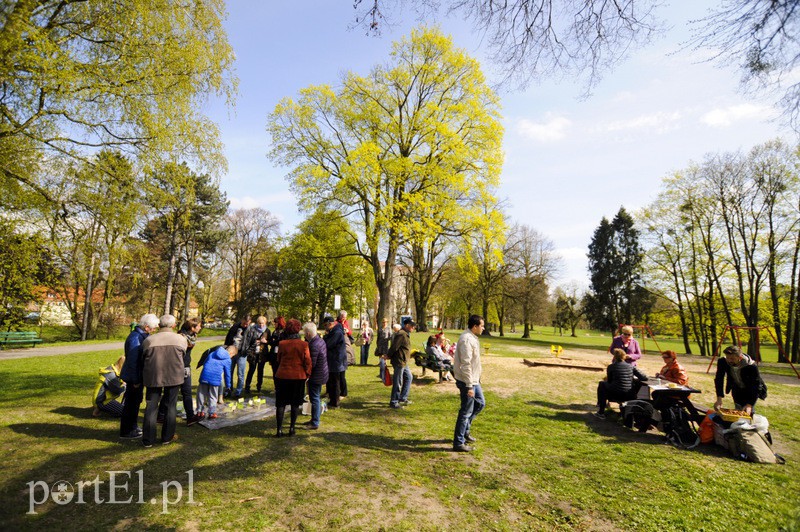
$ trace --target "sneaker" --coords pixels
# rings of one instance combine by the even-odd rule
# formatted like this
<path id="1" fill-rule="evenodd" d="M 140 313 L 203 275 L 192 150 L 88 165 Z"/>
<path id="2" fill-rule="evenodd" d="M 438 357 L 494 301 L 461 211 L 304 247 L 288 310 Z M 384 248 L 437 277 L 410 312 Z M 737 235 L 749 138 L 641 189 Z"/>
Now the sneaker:
<path id="1" fill-rule="evenodd" d="M 303 424 L 302 427 L 307 430 L 317 430 L 319 429 L 319 425 L 307 424 Z"/>
<path id="2" fill-rule="evenodd" d="M 399 409 L 403 408 L 403 405 L 399 403 L 390 403 L 390 407 L 395 409 Z"/>
<path id="3" fill-rule="evenodd" d="M 144 441 L 142 441 L 144 448 L 150 448 L 154 445 L 151 442 L 142 440 Z"/>
<path id="4" fill-rule="evenodd" d="M 413 404 L 413 402 L 409 400 L 403 400 L 405 401 L 400 401 L 400 402 L 403 406 L 407 406 L 408 405 Z"/>
<path id="5" fill-rule="evenodd" d="M 594 412 L 593 412 L 593 415 L 597 418 L 603 420 L 607 419 L 604 413 Z"/>
<path id="6" fill-rule="evenodd" d="M 477 441 L 477 438 L 473 437 L 469 434 L 466 434 L 465 437 L 465 441 L 468 443 L 473 443 Z"/>
<path id="7" fill-rule="evenodd" d="M 138 429 L 133 429 L 132 431 L 125 435 L 121 435 L 120 438 L 123 439 L 137 439 L 142 437 L 142 430 L 137 428 Z"/>
<path id="8" fill-rule="evenodd" d="M 189 418 L 188 417 L 186 422 L 187 426 L 191 426 L 197 423 L 202 419 L 200 416 L 196 415 Z"/>
<path id="9" fill-rule="evenodd" d="M 204 412 L 199 412 L 195 415 L 200 419 L 198 420 L 202 420 L 206 418 L 206 413 Z"/>
<path id="10" fill-rule="evenodd" d="M 208 419 L 213 420 L 217 419 L 218 417 L 219 416 L 215 413 L 213 413 L 208 416 Z"/>
<path id="11" fill-rule="evenodd" d="M 166 441 L 162 441 L 162 445 L 168 445 L 177 441 L 179 438 L 177 434 L 174 434 L 172 438 L 171 439 Z"/>
<path id="12" fill-rule="evenodd" d="M 465 444 L 460 444 L 462 445 L 454 445 L 453 447 L 453 451 L 456 452 L 470 452 L 474 449 L 473 448 Z"/>

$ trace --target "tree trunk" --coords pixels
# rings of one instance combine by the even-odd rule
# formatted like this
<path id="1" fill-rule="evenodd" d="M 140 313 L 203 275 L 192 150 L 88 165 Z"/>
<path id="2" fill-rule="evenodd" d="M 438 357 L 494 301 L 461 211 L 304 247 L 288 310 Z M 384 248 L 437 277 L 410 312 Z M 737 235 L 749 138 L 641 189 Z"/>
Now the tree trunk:
<path id="1" fill-rule="evenodd" d="M 177 251 L 176 235 L 173 233 L 170 244 L 170 253 L 166 283 L 166 288 L 164 310 L 164 316 L 171 313 L 173 298 L 173 285 L 176 274 L 176 268 L 178 249 Z"/>

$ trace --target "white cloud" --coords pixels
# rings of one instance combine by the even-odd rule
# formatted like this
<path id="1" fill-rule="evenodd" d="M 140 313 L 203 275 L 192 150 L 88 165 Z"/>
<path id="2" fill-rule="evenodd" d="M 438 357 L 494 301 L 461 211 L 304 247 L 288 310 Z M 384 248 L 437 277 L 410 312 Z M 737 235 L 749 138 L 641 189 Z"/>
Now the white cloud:
<path id="1" fill-rule="evenodd" d="M 600 129 L 609 132 L 615 132 L 627 130 L 632 130 L 647 129 L 659 133 L 663 133 L 675 129 L 679 127 L 679 122 L 682 116 L 680 112 L 676 111 L 671 113 L 665 112 L 660 112 L 636 116 L 629 119 L 610 122 L 600 126 Z"/>
<path id="2" fill-rule="evenodd" d="M 704 114 L 700 119 L 702 123 L 712 127 L 727 127 L 738 121 L 749 119 L 755 119 L 770 115 L 771 109 L 765 106 L 750 104 L 742 104 L 713 109 Z"/>
<path id="3" fill-rule="evenodd" d="M 523 136 L 541 142 L 549 142 L 561 140 L 566 137 L 566 131 L 572 123 L 570 120 L 565 117 L 547 114 L 545 122 L 539 123 L 526 119 L 520 119 L 517 124 L 517 132 Z"/>

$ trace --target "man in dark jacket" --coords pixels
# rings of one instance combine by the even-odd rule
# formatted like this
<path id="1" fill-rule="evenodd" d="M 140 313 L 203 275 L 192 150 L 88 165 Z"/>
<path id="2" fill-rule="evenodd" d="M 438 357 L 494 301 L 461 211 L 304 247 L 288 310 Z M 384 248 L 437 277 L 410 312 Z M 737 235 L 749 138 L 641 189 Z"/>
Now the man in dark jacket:
<path id="1" fill-rule="evenodd" d="M 320 422 L 321 405 L 320 400 L 322 385 L 328 381 L 329 377 L 329 371 L 327 357 L 327 350 L 325 342 L 317 333 L 317 329 L 314 323 L 310 322 L 303 325 L 303 330 L 304 336 L 309 345 L 309 350 L 312 362 L 312 371 L 308 381 L 308 394 L 311 407 L 311 420 L 305 423 L 304 426 L 309 429 L 314 430 L 318 429 Z"/>
<path id="2" fill-rule="evenodd" d="M 236 390 L 234 394 L 234 398 L 241 396 L 245 380 L 245 375 L 247 355 L 242 348 L 242 342 L 244 335 L 251 323 L 251 315 L 245 314 L 239 321 L 230 328 L 226 336 L 224 345 L 228 346 L 232 345 L 236 347 L 238 351 L 236 356 L 232 360 L 232 373 L 237 376 Z"/>
<path id="3" fill-rule="evenodd" d="M 124 345 L 125 361 L 120 372 L 120 377 L 126 384 L 126 393 L 120 423 L 120 438 L 127 439 L 133 439 L 142 437 L 142 431 L 138 426 L 138 419 L 140 407 L 142 402 L 144 389 L 142 385 L 142 344 L 145 340 L 158 326 L 158 318 L 153 314 L 144 314 L 127 338 Z"/>
<path id="4" fill-rule="evenodd" d="M 151 447 L 156 437 L 156 427 L 159 403 L 163 392 L 166 397 L 167 413 L 161 432 L 161 442 L 167 445 L 178 439 L 175 433 L 176 423 L 176 409 L 178 391 L 184 380 L 184 356 L 188 346 L 187 339 L 173 330 L 176 324 L 175 316 L 165 315 L 159 319 L 160 332 L 147 338 L 142 345 L 143 371 L 143 384 L 147 387 L 145 399 L 146 403 L 142 440 L 145 447 Z"/>
<path id="5" fill-rule="evenodd" d="M 746 411 L 750 416 L 758 399 L 759 387 L 761 380 L 759 369 L 755 362 L 737 346 L 729 346 L 723 352 L 725 356 L 719 359 L 714 381 L 717 399 L 714 405 L 715 411 L 721 407 L 725 393 L 730 392 L 734 401 L 736 409 Z M 724 380 L 727 375 L 727 382 L 723 389 Z"/>
<path id="6" fill-rule="evenodd" d="M 326 387 L 329 399 L 329 408 L 337 408 L 339 405 L 341 389 L 341 373 L 345 371 L 347 366 L 347 358 L 343 327 L 341 323 L 336 321 L 331 316 L 327 316 L 323 319 L 323 323 L 327 332 L 324 338 L 326 346 L 329 375 Z"/>
<path id="7" fill-rule="evenodd" d="M 411 357 L 410 352 L 410 338 L 409 334 L 413 331 L 416 325 L 414 321 L 409 319 L 404 324 L 402 328 L 394 334 L 391 343 L 391 347 L 389 353 L 392 366 L 394 370 L 392 391 L 389 405 L 393 408 L 400 408 L 411 403 L 408 399 L 408 397 L 413 376 L 409 367 L 408 363 Z"/>

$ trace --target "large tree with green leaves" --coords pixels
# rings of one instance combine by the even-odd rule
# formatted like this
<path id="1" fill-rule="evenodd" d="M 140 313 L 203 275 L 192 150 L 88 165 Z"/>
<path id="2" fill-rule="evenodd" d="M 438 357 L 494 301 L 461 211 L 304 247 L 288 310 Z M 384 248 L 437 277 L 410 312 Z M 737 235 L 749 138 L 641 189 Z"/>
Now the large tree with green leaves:
<path id="1" fill-rule="evenodd" d="M 644 288 L 641 282 L 643 252 L 639 243 L 639 232 L 635 225 L 633 219 L 622 206 L 611 222 L 604 217 L 591 239 L 588 253 L 591 291 L 587 298 L 586 312 L 593 326 L 614 332 L 619 323 L 630 324 L 645 318 L 653 303 L 652 297 Z"/>
<path id="2" fill-rule="evenodd" d="M 344 212 L 352 220 L 360 245 L 358 253 L 369 263 L 379 292 L 378 320 L 387 315 L 399 246 L 412 238 L 436 234 L 442 229 L 428 213 L 435 209 L 449 210 L 454 217 L 475 218 L 474 204 L 483 196 L 489 196 L 498 179 L 502 159 L 498 99 L 486 83 L 478 64 L 437 29 L 421 28 L 394 45 L 389 63 L 375 67 L 366 77 L 347 72 L 337 90 L 325 85 L 302 89 L 298 100 L 284 99 L 269 117 L 268 128 L 272 138 L 271 159 L 291 167 L 290 182 L 305 209 L 324 207 Z"/>
<path id="3" fill-rule="evenodd" d="M 216 126 L 200 112 L 202 101 L 210 94 L 232 97 L 236 85 L 231 73 L 233 54 L 221 22 L 225 14 L 223 0 L 200 0 L 189 2 L 156 0 L 75 1 L 71 0 L 6 0 L 0 6 L 0 187 L 7 192 L 20 193 L 32 190 L 58 204 L 60 198 L 40 182 L 41 159 L 49 153 L 92 162 L 91 155 L 101 147 L 134 152 L 145 163 L 160 159 L 196 160 L 198 164 L 216 167 L 224 164 Z"/>

